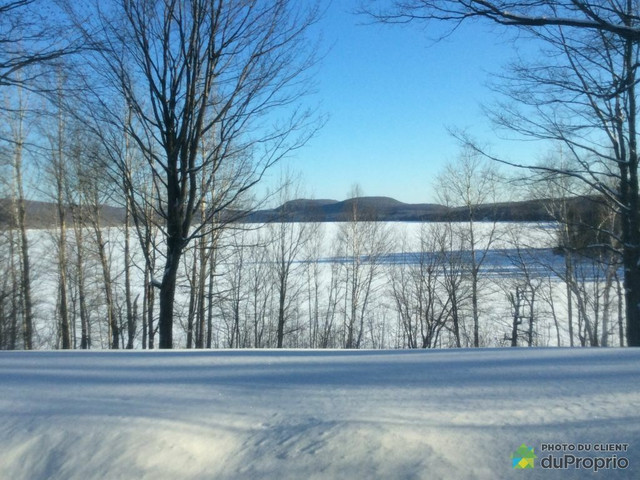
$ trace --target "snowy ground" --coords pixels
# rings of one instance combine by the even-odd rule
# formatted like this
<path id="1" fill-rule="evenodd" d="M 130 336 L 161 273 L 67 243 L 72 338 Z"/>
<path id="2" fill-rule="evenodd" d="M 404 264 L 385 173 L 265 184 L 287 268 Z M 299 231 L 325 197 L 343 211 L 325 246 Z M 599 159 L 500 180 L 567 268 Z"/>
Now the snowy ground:
<path id="1" fill-rule="evenodd" d="M 0 479 L 107 479 L 378 479 L 613 478 L 640 478 L 640 349 L 492 349 L 486 350 L 416 351 L 292 351 L 122 352 L 0 352 Z M 594 473 L 583 469 L 552 471 L 541 467 L 542 444 L 591 444 L 591 452 L 570 452 L 576 457 L 625 457 L 629 462 L 628 468 Z M 539 456 L 532 471 L 515 471 L 511 465 L 511 455 L 523 442 Z M 627 452 L 596 453 L 594 449 L 607 444 L 628 444 Z"/>

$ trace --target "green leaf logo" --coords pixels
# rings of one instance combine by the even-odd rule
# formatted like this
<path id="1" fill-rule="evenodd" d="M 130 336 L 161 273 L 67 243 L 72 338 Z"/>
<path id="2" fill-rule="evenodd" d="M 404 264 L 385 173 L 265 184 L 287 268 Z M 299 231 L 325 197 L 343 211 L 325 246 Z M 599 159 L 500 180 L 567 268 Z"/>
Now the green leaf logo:
<path id="1" fill-rule="evenodd" d="M 534 461 L 537 457 L 534 452 L 534 447 L 529 447 L 524 443 L 511 455 L 512 463 L 512 467 L 515 469 L 534 469 Z"/>

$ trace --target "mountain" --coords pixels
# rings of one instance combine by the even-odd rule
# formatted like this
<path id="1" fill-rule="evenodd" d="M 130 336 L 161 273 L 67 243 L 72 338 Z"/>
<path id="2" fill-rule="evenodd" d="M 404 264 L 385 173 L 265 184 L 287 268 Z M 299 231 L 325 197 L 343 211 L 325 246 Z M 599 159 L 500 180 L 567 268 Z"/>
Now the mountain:
<path id="1" fill-rule="evenodd" d="M 57 205 L 53 203 L 38 201 L 27 200 L 25 203 L 26 210 L 25 215 L 25 221 L 27 228 L 48 228 L 57 225 L 58 214 Z M 100 220 L 102 225 L 107 226 L 114 226 L 124 223 L 125 215 L 125 210 L 123 208 L 104 205 L 100 207 Z M 15 207 L 11 200 L 3 197 L 0 201 L 0 227 L 15 226 L 12 212 Z M 72 221 L 71 207 L 67 207 L 65 213 L 65 217 L 68 222 Z"/>
<path id="2" fill-rule="evenodd" d="M 448 207 L 436 204 L 408 204 L 389 197 L 359 197 L 340 201 L 329 199 L 297 199 L 289 201 L 278 207 L 250 212 L 243 216 L 239 222 L 254 223 L 264 223 L 281 221 L 294 222 L 303 222 L 307 221 L 324 222 L 347 221 L 351 219 L 355 210 L 360 220 L 383 221 L 463 221 L 468 219 L 468 210 L 464 207 Z M 549 212 L 553 210 L 554 200 L 530 200 L 480 205 L 474 215 L 476 221 L 549 221 L 554 219 Z M 26 201 L 26 222 L 28 228 L 45 228 L 55 226 L 57 217 L 56 204 L 36 201 Z M 601 203 L 596 197 L 575 197 L 567 201 L 569 210 L 580 218 L 587 216 Z M 106 226 L 123 224 L 124 220 L 124 208 L 104 206 L 101 209 L 101 223 Z M 0 227 L 12 225 L 12 202 L 7 199 L 0 199 Z M 67 219 L 71 222 L 71 213 L 69 208 L 66 213 Z M 234 211 L 232 217 L 238 217 L 239 213 Z"/>
<path id="3" fill-rule="evenodd" d="M 293 221 L 345 221 L 352 218 L 353 212 L 357 211 L 358 218 L 365 220 L 388 221 L 422 221 L 434 216 L 444 215 L 448 209 L 440 205 L 428 204 L 407 204 L 389 197 L 359 197 L 342 201 L 330 200 L 315 200 L 301 199 L 288 202 L 274 209 L 260 210 L 249 214 L 245 221 L 252 222 Z"/>
<path id="4" fill-rule="evenodd" d="M 463 221 L 468 219 L 468 209 L 464 207 L 448 207 L 437 204 L 412 204 L 404 203 L 389 197 L 359 197 L 342 201 L 298 199 L 288 202 L 277 208 L 256 211 L 249 214 L 243 221 L 248 222 L 301 221 L 348 221 L 351 217 L 356 210 L 358 218 L 362 220 L 391 221 Z M 527 201 L 496 203 L 479 206 L 475 212 L 475 219 L 479 221 L 549 221 L 554 219 L 549 213 L 552 209 L 552 200 L 529 200 Z M 583 197 L 568 200 L 569 208 L 579 211 L 585 211 L 593 206 L 591 202 L 585 202 Z"/>

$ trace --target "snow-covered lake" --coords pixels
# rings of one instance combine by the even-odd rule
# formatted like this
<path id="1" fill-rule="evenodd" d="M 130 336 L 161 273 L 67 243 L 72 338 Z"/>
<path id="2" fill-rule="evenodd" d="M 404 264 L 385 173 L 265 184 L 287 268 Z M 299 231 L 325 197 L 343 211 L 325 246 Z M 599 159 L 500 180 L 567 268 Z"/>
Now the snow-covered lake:
<path id="1" fill-rule="evenodd" d="M 263 350 L 142 352 L 0 352 L 0 478 L 13 480 L 166 479 L 460 479 L 627 479 L 640 478 L 640 355 L 639 349 L 495 349 L 420 351 L 267 351 Z M 512 456 L 522 444 L 535 450 L 534 469 L 526 472 L 514 471 Z M 561 460 L 567 454 L 591 468 L 545 469 L 551 459 Z M 593 473 L 598 458 L 609 459 L 609 468 Z M 591 450 L 542 451 L 551 448 L 587 448 Z"/>
<path id="2" fill-rule="evenodd" d="M 567 288 L 560 276 L 565 268 L 565 259 L 554 251 L 557 225 L 550 223 L 478 223 L 474 225 L 476 246 L 482 260 L 479 283 L 481 346 L 508 345 L 514 308 L 508 299 L 518 289 L 537 287 L 535 309 L 536 335 L 534 344 L 538 346 L 568 345 L 570 336 L 567 324 Z M 271 346 L 274 342 L 274 318 L 277 311 L 272 252 L 274 225 L 250 226 L 225 233 L 220 243 L 211 307 L 213 311 L 213 346 L 218 348 L 230 346 L 231 316 L 238 310 L 245 332 L 237 346 Z M 420 272 L 418 263 L 440 254 L 438 239 L 446 231 L 452 232 L 446 255 L 457 257 L 457 266 L 451 263 L 451 269 L 470 267 L 468 246 L 466 224 L 385 223 L 377 225 L 376 235 L 386 238 L 384 248 L 375 254 L 376 272 L 365 313 L 366 321 L 362 347 L 390 348 L 406 346 L 393 289 Z M 346 322 L 348 269 L 353 259 L 339 239 L 345 235 L 345 223 L 326 223 L 315 226 L 309 243 L 298 251 L 291 271 L 288 319 L 292 334 L 285 338 L 285 347 L 320 347 L 315 335 L 318 318 L 331 319 L 334 325 L 329 347 L 338 347 L 343 343 L 339 329 Z M 56 323 L 59 278 L 54 232 L 32 231 L 30 237 L 33 259 L 37 348 L 54 348 L 59 344 Z M 587 267 L 580 270 L 580 293 L 583 306 L 574 331 L 574 342 L 584 341 L 584 320 L 588 315 L 596 330 L 607 334 L 609 344 L 618 344 L 620 339 L 615 285 L 611 284 L 608 304 L 603 286 L 604 271 Z M 95 247 L 90 242 L 87 247 L 86 278 L 94 348 L 107 348 L 109 337 L 105 317 L 100 265 L 95 256 Z M 124 312 L 124 237 L 121 229 L 111 228 L 104 231 L 109 256 L 117 311 Z M 183 258 L 176 298 L 176 346 L 186 346 L 185 328 L 193 282 L 190 277 L 194 249 L 188 249 Z M 142 309 L 143 287 L 143 258 L 137 241 L 132 237 L 132 296 L 139 300 L 138 308 Z M 459 308 L 468 345 L 470 316 L 468 292 L 461 292 Z M 77 285 L 71 284 L 70 301 L 75 320 L 74 331 L 79 332 Z M 263 342 L 259 344 L 250 335 L 258 321 L 265 323 Z M 435 346 L 452 346 L 451 336 L 446 328 Z M 435 281 L 441 291 L 446 281 L 440 266 Z M 160 279 L 164 264 L 160 256 L 153 276 Z M 365 248 L 360 258 L 366 263 L 371 256 Z M 309 227 L 304 224 L 290 224 L 292 230 Z M 69 256 L 74 259 L 73 242 L 70 238 Z M 142 334 L 138 332 L 135 345 L 140 348 Z M 491 245 L 484 250 L 490 237 Z M 264 317 L 258 320 L 256 311 Z M 76 278 L 70 271 L 71 282 Z M 464 280 L 468 284 L 469 271 Z"/>

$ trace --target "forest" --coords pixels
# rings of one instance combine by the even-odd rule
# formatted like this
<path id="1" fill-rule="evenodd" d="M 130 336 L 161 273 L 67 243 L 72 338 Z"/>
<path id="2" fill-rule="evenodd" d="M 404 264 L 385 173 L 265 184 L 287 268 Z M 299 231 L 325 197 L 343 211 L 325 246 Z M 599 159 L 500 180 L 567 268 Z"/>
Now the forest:
<path id="1" fill-rule="evenodd" d="M 257 189 L 282 160 L 303 146 L 324 123 L 305 102 L 311 90 L 308 76 L 319 61 L 315 39 L 308 33 L 320 14 L 319 8 L 286 0 L 269 2 L 125 0 L 83 5 L 25 0 L 0 1 L 0 150 L 2 223 L 0 238 L 0 349 L 176 348 L 414 348 L 508 346 L 634 345 L 638 344 L 639 230 L 634 76 L 638 64 L 635 31 L 576 24 L 577 34 L 571 38 L 535 31 L 557 54 L 558 64 L 514 67 L 504 93 L 541 112 L 536 119 L 508 107 L 492 120 L 555 142 L 546 160 L 524 172 L 522 166 L 496 158 L 460 133 L 461 153 L 436 178 L 433 185 L 441 205 L 456 213 L 430 223 L 392 224 L 378 220 L 376 211 L 358 204 L 364 196 L 357 185 L 348 193 L 350 209 L 338 223 L 292 222 L 285 206 L 302 196 L 286 174 L 267 199 Z M 500 222 L 489 210 L 504 201 L 542 201 L 547 221 L 536 225 Z M 439 7 L 427 3 L 393 14 L 368 10 L 379 21 L 420 20 L 419 10 L 438 19 Z M 26 206 L 34 200 L 53 206 L 46 227 L 32 229 Z M 281 206 L 263 223 L 244 221 L 264 205 Z M 451 7 L 451 20 L 463 21 L 464 6 Z M 503 173 L 499 164 L 520 167 L 520 174 Z M 107 212 L 118 207 L 124 216 L 116 223 Z M 558 118 L 557 105 L 575 114 Z M 531 26 L 523 18 L 508 19 L 516 25 Z M 602 52 L 587 62 L 586 53 Z"/>

